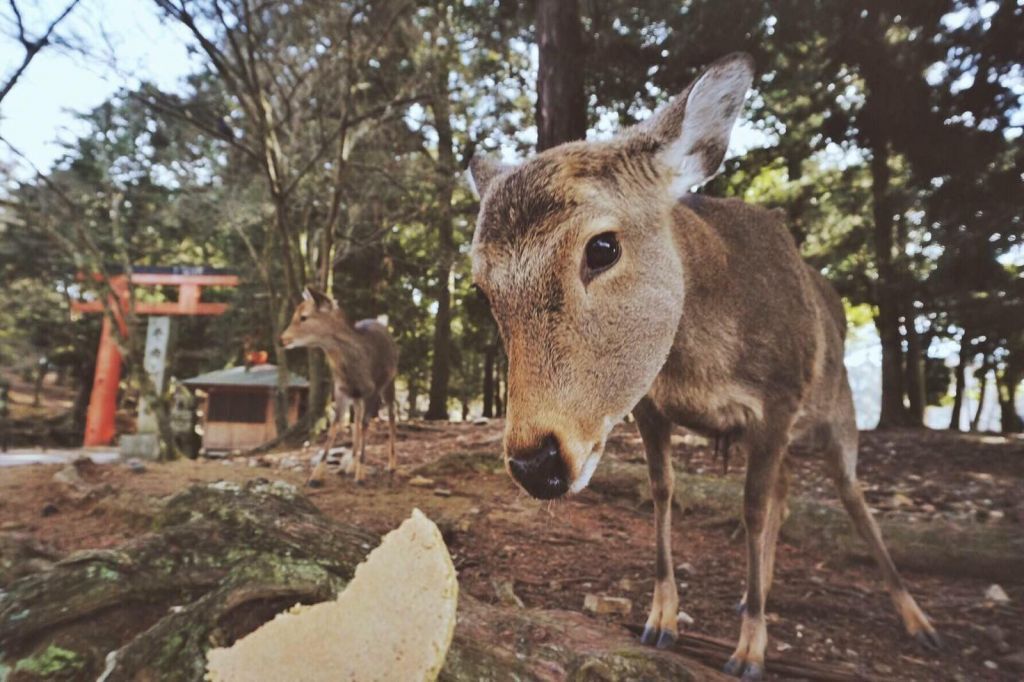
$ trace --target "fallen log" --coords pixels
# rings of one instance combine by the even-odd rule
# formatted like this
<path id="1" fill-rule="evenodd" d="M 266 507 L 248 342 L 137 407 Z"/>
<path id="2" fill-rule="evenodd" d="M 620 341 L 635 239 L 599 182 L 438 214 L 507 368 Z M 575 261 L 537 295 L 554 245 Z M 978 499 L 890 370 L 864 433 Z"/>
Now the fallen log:
<path id="1" fill-rule="evenodd" d="M 152 531 L 115 549 L 79 552 L 57 562 L 51 569 L 17 579 L 0 590 L 0 679 L 16 682 L 31 680 L 203 680 L 208 649 L 228 645 L 295 603 L 312 603 L 334 598 L 379 539 L 355 527 L 331 522 L 289 484 L 259 480 L 242 485 L 222 483 L 194 486 L 169 500 L 153 519 Z M 457 629 L 440 679 L 453 681 L 491 679 L 621 679 L 666 678 L 685 680 L 729 679 L 684 654 L 642 647 L 629 630 L 608 626 L 578 613 L 497 607 L 464 595 L 460 598 Z"/>

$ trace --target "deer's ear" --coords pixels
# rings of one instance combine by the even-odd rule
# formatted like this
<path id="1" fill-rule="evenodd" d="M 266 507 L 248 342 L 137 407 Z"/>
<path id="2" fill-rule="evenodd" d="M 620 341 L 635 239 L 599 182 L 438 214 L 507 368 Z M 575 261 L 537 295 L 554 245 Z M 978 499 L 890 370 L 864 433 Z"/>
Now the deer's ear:
<path id="1" fill-rule="evenodd" d="M 496 177 L 514 167 L 484 156 L 474 156 L 471 160 L 469 166 L 469 178 L 471 187 L 478 200 L 486 195 L 488 188 Z"/>
<path id="2" fill-rule="evenodd" d="M 326 310 L 336 307 L 335 301 L 325 293 L 317 289 L 307 286 L 303 292 L 303 298 L 314 303 L 317 309 Z"/>
<path id="3" fill-rule="evenodd" d="M 657 159 L 672 174 L 671 191 L 677 198 L 687 193 L 691 187 L 701 184 L 715 175 L 724 157 L 734 124 L 753 80 L 754 70 L 753 58 L 744 53 L 733 53 L 713 63 L 691 84 L 643 125 L 643 130 L 657 139 L 662 144 Z"/>

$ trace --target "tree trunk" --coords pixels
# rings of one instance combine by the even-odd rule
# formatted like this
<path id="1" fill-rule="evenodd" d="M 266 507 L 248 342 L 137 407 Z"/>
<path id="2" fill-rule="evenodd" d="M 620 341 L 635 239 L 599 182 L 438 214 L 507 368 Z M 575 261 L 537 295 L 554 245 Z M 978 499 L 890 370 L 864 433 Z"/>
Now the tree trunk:
<path id="1" fill-rule="evenodd" d="M 505 409 L 507 392 L 506 355 L 500 351 L 496 362 L 495 393 L 495 412 L 496 416 L 501 417 L 505 416 Z"/>
<path id="2" fill-rule="evenodd" d="M 113 549 L 78 552 L 47 570 L 13 581 L 0 596 L 0 670 L 9 671 L 8 681 L 80 679 L 202 681 L 209 648 L 225 646 L 297 602 L 310 603 L 332 599 L 352 578 L 356 566 L 379 540 L 375 535 L 330 521 L 291 485 L 255 480 L 242 486 L 223 482 L 195 486 L 172 498 L 153 520 L 153 532 Z M 681 653 L 642 646 L 631 632 L 576 613 L 491 606 L 463 593 L 459 600 L 458 624 L 440 679 L 453 681 L 491 679 L 549 679 L 553 670 L 568 679 L 620 679 L 729 680 Z"/>
<path id="3" fill-rule="evenodd" d="M 486 418 L 494 418 L 495 387 L 494 384 L 495 363 L 497 352 L 497 348 L 495 344 L 488 344 L 484 351 L 483 386 L 482 385 L 483 403 L 483 407 L 482 416 Z"/>
<path id="4" fill-rule="evenodd" d="M 448 71 L 443 70 L 436 75 L 435 91 L 431 103 L 438 140 L 438 237 L 439 243 L 436 293 L 437 311 L 435 318 L 435 327 L 428 410 L 425 416 L 427 420 L 445 420 L 449 419 L 448 408 L 449 386 L 451 367 L 451 276 L 455 253 L 453 226 L 452 198 L 457 167 L 453 149 L 453 137 L 447 88 Z"/>
<path id="5" fill-rule="evenodd" d="M 1020 433 L 1024 428 L 1024 421 L 1017 412 L 1015 399 L 1017 386 L 1020 382 L 1020 375 L 1016 367 L 1008 363 L 1001 376 L 997 371 L 996 377 L 1000 406 L 1001 427 L 1002 433 Z"/>
<path id="6" fill-rule="evenodd" d="M 881 412 L 878 427 L 883 428 L 907 425 L 910 421 L 904 402 L 903 361 L 902 341 L 899 328 L 900 318 L 898 287 L 894 257 L 894 235 L 893 210 L 889 196 L 890 186 L 889 151 L 887 141 L 872 143 L 871 165 L 874 227 L 874 241 L 878 273 L 876 303 L 879 311 L 875 321 L 882 345 L 882 387 Z"/>
<path id="7" fill-rule="evenodd" d="M 414 381 L 410 381 L 408 387 L 407 401 L 408 411 L 407 418 L 411 420 L 417 418 L 419 414 L 417 404 L 419 393 L 419 385 Z"/>
<path id="8" fill-rule="evenodd" d="M 926 349 L 920 334 L 914 325 L 912 312 L 905 321 L 907 345 L 905 368 L 905 383 L 909 404 L 908 416 L 910 422 L 917 426 L 923 426 L 926 405 L 925 366 L 924 354 Z"/>
<path id="9" fill-rule="evenodd" d="M 962 336 L 959 355 L 959 363 L 955 371 L 955 394 L 949 427 L 949 430 L 959 431 L 963 404 L 966 391 L 966 371 L 973 353 L 971 349 L 971 339 L 969 331 L 965 329 Z"/>
<path id="10" fill-rule="evenodd" d="M 41 394 L 48 367 L 48 363 L 44 360 L 37 363 L 34 385 L 33 398 L 32 407 L 38 407 L 41 405 Z"/>
<path id="11" fill-rule="evenodd" d="M 584 139 L 586 134 L 586 105 L 583 86 L 583 57 L 581 27 L 578 0 L 537 0 L 535 17 L 536 39 L 539 49 L 536 118 L 538 140 L 537 149 L 541 151 L 568 141 Z"/>
<path id="12" fill-rule="evenodd" d="M 978 402 L 975 414 L 971 422 L 970 429 L 971 432 L 978 432 L 985 405 L 985 398 L 988 385 L 988 375 L 989 367 L 987 364 L 983 364 L 979 371 L 981 376 L 980 381 L 980 389 Z"/>

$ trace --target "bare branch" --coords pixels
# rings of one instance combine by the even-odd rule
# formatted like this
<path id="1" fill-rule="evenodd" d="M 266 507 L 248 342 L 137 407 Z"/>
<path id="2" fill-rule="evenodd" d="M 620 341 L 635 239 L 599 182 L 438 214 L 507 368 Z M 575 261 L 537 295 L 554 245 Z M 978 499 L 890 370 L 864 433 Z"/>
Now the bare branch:
<path id="1" fill-rule="evenodd" d="M 6 97 L 39 51 L 50 42 L 52 35 L 58 24 L 62 22 L 81 0 L 71 0 L 60 15 L 51 22 L 41 37 L 35 40 L 28 39 L 26 35 L 22 17 L 15 0 L 9 0 L 16 18 L 19 34 L 18 38 L 25 49 L 25 54 L 21 63 L 0 90 L 0 103 Z"/>

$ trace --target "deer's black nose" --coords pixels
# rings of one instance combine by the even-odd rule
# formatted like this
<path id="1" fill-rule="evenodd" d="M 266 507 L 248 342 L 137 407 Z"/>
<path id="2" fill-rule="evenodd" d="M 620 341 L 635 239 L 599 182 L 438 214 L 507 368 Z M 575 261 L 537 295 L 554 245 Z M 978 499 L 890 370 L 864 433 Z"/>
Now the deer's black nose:
<path id="1" fill-rule="evenodd" d="M 540 499 L 552 499 L 562 496 L 568 490 L 568 477 L 565 464 L 560 452 L 558 440 L 552 435 L 547 435 L 538 448 L 515 450 L 509 453 L 509 468 L 512 475 L 533 497 Z"/>

